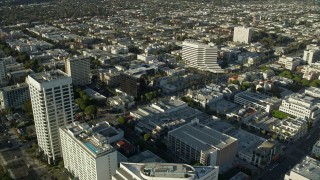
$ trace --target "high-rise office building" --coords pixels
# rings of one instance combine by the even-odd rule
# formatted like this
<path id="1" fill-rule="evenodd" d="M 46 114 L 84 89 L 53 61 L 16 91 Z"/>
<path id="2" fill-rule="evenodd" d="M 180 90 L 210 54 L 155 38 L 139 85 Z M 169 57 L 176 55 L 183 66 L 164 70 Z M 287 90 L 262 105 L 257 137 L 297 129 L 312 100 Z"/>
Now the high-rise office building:
<path id="1" fill-rule="evenodd" d="M 27 82 L 29 85 L 30 97 L 31 97 L 33 113 L 38 143 L 40 150 L 48 158 L 48 163 L 52 163 L 56 161 L 61 155 L 61 151 L 59 133 L 59 126 L 64 126 L 74 121 L 74 101 L 72 83 L 72 79 L 63 72 L 59 70 L 52 70 L 54 71 L 44 72 L 29 75 L 27 78 Z"/>
<path id="2" fill-rule="evenodd" d="M 1 88 L 0 89 L 0 109 L 4 109 L 11 108 L 11 107 L 16 109 L 21 108 L 26 101 L 30 99 L 29 89 L 28 84 L 24 83 L 23 83 L 15 85 Z"/>
<path id="3" fill-rule="evenodd" d="M 253 32 L 252 28 L 240 27 L 236 27 L 234 28 L 234 32 L 233 41 L 236 42 L 244 43 L 248 44 L 251 43 L 251 40 Z"/>
<path id="4" fill-rule="evenodd" d="M 222 73 L 224 72 L 218 64 L 217 62 L 218 52 L 217 48 L 206 44 L 200 43 L 196 41 L 192 40 L 185 40 L 182 44 L 182 58 L 185 62 L 187 67 L 191 67 L 199 69 L 199 70 L 208 71 L 215 73 Z"/>
<path id="5" fill-rule="evenodd" d="M 65 63 L 65 71 L 68 75 L 72 77 L 73 84 L 75 85 L 79 85 L 81 86 L 86 85 L 91 83 L 90 70 L 90 59 L 87 57 L 82 57 L 74 56 L 74 57 L 67 59 Z"/>
<path id="6" fill-rule="evenodd" d="M 102 122 L 92 127 L 85 123 L 81 124 L 76 122 L 64 127 L 60 127 L 60 133 L 62 153 L 63 157 L 64 163 L 65 168 L 71 173 L 79 180 L 105 180 L 110 179 L 115 174 L 118 165 L 117 160 L 117 151 L 108 144 L 116 141 L 123 137 L 123 131 L 119 131 L 112 127 L 106 122 Z"/>

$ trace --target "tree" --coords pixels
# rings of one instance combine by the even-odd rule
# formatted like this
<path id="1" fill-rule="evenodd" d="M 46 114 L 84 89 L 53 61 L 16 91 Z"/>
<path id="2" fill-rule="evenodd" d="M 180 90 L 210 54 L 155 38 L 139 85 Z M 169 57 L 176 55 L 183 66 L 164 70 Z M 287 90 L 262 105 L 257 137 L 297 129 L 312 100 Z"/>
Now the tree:
<path id="1" fill-rule="evenodd" d="M 313 80 L 310 84 L 310 86 L 315 87 L 319 87 L 320 85 L 320 80 L 316 79 L 317 80 Z"/>
<path id="2" fill-rule="evenodd" d="M 96 116 L 97 112 L 97 107 L 94 105 L 90 105 L 86 107 L 85 110 L 85 114 L 91 116 Z"/>
<path id="3" fill-rule="evenodd" d="M 126 119 L 122 116 L 118 118 L 118 122 L 122 125 L 124 125 L 126 123 Z"/>
<path id="4" fill-rule="evenodd" d="M 144 140 L 147 141 L 150 139 L 151 135 L 150 131 L 149 133 L 144 134 Z"/>
<path id="5" fill-rule="evenodd" d="M 307 86 L 311 85 L 310 84 L 310 82 L 308 80 L 304 79 L 302 80 L 301 81 L 302 85 Z"/>
<path id="6" fill-rule="evenodd" d="M 281 119 L 285 119 L 289 116 L 287 114 L 278 110 L 274 110 L 272 113 L 273 117 L 275 117 Z"/>

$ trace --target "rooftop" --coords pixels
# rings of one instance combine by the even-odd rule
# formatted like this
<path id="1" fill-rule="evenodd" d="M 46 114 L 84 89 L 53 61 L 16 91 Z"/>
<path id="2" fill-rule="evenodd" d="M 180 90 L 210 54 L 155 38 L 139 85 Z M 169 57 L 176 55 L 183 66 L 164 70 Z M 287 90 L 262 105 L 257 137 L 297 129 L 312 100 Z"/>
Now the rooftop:
<path id="1" fill-rule="evenodd" d="M 60 70 L 52 70 L 50 71 L 37 73 L 35 74 L 30 74 L 29 76 L 36 80 L 39 83 L 47 82 L 53 80 L 62 78 L 66 77 L 70 78 L 65 73 Z"/>
<path id="2" fill-rule="evenodd" d="M 10 91 L 23 88 L 28 88 L 28 84 L 26 83 L 20 83 L 22 84 L 11 85 L 13 86 L 8 86 L 0 88 L 0 91 Z"/>
<path id="3" fill-rule="evenodd" d="M 313 180 L 320 179 L 320 161 L 319 161 L 308 156 L 307 156 L 302 160 L 303 161 L 299 163 L 290 171 L 301 175 L 302 176 L 307 178 L 305 179 L 311 179 Z"/>
<path id="4" fill-rule="evenodd" d="M 197 123 L 190 123 L 169 132 L 169 135 L 174 136 L 178 138 L 182 141 L 197 149 L 199 149 L 203 151 L 210 151 L 213 149 L 222 149 L 231 144 L 238 140 L 237 139 L 222 133 L 211 128 L 207 126 Z"/>

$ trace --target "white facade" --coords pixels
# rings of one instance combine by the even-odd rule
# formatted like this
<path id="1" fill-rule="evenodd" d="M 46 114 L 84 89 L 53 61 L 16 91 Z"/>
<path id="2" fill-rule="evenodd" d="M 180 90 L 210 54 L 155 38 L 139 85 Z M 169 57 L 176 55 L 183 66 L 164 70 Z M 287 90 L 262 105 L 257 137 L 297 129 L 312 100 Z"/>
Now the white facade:
<path id="1" fill-rule="evenodd" d="M 61 156 L 61 151 L 59 133 L 59 127 L 64 126 L 74 121 L 74 99 L 73 94 L 72 79 L 60 70 L 52 70 L 54 71 L 45 72 L 29 75 L 27 78 L 27 82 L 29 85 L 30 97 L 31 97 L 33 113 L 38 143 L 40 150 L 46 155 L 48 159 L 48 163 L 57 160 L 58 157 Z"/>
<path id="2" fill-rule="evenodd" d="M 317 62 L 315 61 L 320 60 L 320 47 L 315 45 L 308 45 L 305 51 L 304 50 L 303 60 L 307 62 L 310 66 L 311 63 Z"/>
<path id="3" fill-rule="evenodd" d="M 185 40 L 182 44 L 182 58 L 185 62 L 188 67 L 191 67 L 206 71 L 209 71 L 215 73 L 222 73 L 224 72 L 218 64 L 217 65 L 218 49 L 215 47 L 213 47 L 206 44 L 200 43 L 196 41 L 192 40 Z"/>
<path id="4" fill-rule="evenodd" d="M 102 137 L 100 133 L 95 133 L 95 130 L 86 124 L 73 123 L 65 127 L 60 127 L 60 131 L 61 145 L 64 163 L 65 168 L 71 173 L 79 180 L 100 180 L 111 179 L 116 172 L 117 166 L 117 151 L 112 148 L 106 138 Z M 98 127 L 99 125 L 95 126 Z"/>
<path id="5" fill-rule="evenodd" d="M 312 151 L 312 155 L 318 158 L 320 158 L 320 140 L 316 142 L 313 146 Z"/>
<path id="6" fill-rule="evenodd" d="M 13 86 L 9 86 L 2 88 L 0 88 L 0 109 L 4 109 L 11 108 L 11 107 L 17 109 L 17 108 L 21 108 L 26 101 L 30 99 L 29 87 L 28 84 L 24 83 L 20 84 L 14 85 Z"/>
<path id="7" fill-rule="evenodd" d="M 210 166 L 193 167 L 189 165 L 185 164 L 165 163 L 126 163 L 122 162 L 124 163 L 120 163 L 120 167 L 117 169 L 117 173 L 112 178 L 112 180 L 129 180 L 133 179 L 138 180 L 218 180 L 219 167 L 215 166 L 214 167 Z"/>
<path id="8" fill-rule="evenodd" d="M 73 84 L 76 85 L 82 85 L 80 86 L 86 85 L 91 83 L 90 70 L 90 59 L 86 57 L 76 57 L 76 56 L 72 58 L 66 60 L 65 65 L 65 70 L 68 75 L 72 77 Z"/>
<path id="9" fill-rule="evenodd" d="M 278 62 L 279 64 L 283 64 L 285 67 L 285 69 L 291 70 L 291 71 L 295 69 L 296 69 L 296 68 L 300 63 L 300 59 L 296 58 L 289 57 L 283 56 L 281 57 L 280 57 Z"/>
<path id="10" fill-rule="evenodd" d="M 305 89 L 305 94 L 309 96 L 311 96 L 315 98 L 320 98 L 320 88 L 313 87 L 309 87 Z"/>
<path id="11" fill-rule="evenodd" d="M 278 135 L 283 137 L 284 139 L 285 140 L 290 141 L 294 141 L 301 138 L 302 137 L 307 134 L 308 127 L 307 122 L 306 120 L 299 117 L 298 117 L 294 119 L 289 117 L 289 118 L 282 120 L 277 123 L 272 125 L 272 130 L 278 134 Z"/>
<path id="12" fill-rule="evenodd" d="M 274 109 L 275 109 L 280 105 L 281 101 L 281 100 L 274 97 L 272 97 L 262 94 L 247 91 L 243 91 L 243 92 L 236 94 L 234 100 L 235 103 L 247 106 L 258 108 L 267 111 L 265 112 L 270 112 Z"/>
<path id="13" fill-rule="evenodd" d="M 291 170 L 289 173 L 285 174 L 284 180 L 319 180 L 320 178 L 320 161 L 319 161 L 308 156 L 295 166 Z"/>
<path id="14" fill-rule="evenodd" d="M 320 111 L 319 107 L 320 105 L 315 98 L 308 96 L 304 94 L 300 94 L 296 93 L 296 94 L 291 95 L 282 100 L 282 103 L 279 109 L 281 111 L 294 116 L 309 119 L 317 119 L 319 116 Z"/>
<path id="15" fill-rule="evenodd" d="M 251 41 L 253 31 L 252 28 L 240 27 L 236 27 L 235 26 L 234 31 L 233 41 L 236 42 L 244 43 L 249 44 Z"/>
<path id="16" fill-rule="evenodd" d="M 201 88 L 203 89 L 195 90 L 193 91 L 189 90 L 186 96 L 191 98 L 196 102 L 200 103 L 200 105 L 204 108 L 209 104 L 215 102 L 216 102 L 223 99 L 223 94 L 219 92 L 211 90 L 206 88 Z"/>

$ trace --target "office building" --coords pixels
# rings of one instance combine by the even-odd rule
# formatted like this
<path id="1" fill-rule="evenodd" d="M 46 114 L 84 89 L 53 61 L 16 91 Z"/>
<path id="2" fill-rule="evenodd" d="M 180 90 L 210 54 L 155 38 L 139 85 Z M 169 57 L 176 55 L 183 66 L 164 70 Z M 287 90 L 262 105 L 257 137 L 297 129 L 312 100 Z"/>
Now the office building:
<path id="1" fill-rule="evenodd" d="M 0 109 L 14 108 L 17 109 L 22 107 L 26 101 L 30 99 L 29 88 L 28 84 L 26 83 L 21 83 L 23 84 L 19 84 L 11 86 L 0 88 Z"/>
<path id="2" fill-rule="evenodd" d="M 172 154 L 180 160 L 187 163 L 194 162 L 198 162 L 204 165 L 211 166 L 219 165 L 219 166 L 232 161 L 235 157 L 237 152 L 238 140 L 232 137 L 222 133 L 204 125 L 200 124 L 196 121 L 194 121 L 188 124 L 187 124 L 168 132 L 168 136 L 169 142 L 168 146 Z"/>
<path id="3" fill-rule="evenodd" d="M 218 180 L 219 167 L 215 166 L 200 166 L 194 167 L 186 164 L 166 163 L 128 163 L 122 162 L 117 170 L 117 174 L 112 177 L 112 180 L 141 180 Z"/>
<path id="4" fill-rule="evenodd" d="M 4 60 L 0 59 L 0 85 L 4 84 L 6 81 L 6 65 Z"/>
<path id="5" fill-rule="evenodd" d="M 303 60 L 309 64 L 310 66 L 310 64 L 315 62 L 319 60 L 320 60 L 320 47 L 315 45 L 308 45 L 306 49 L 307 50 L 304 50 Z"/>
<path id="6" fill-rule="evenodd" d="M 38 144 L 41 152 L 47 157 L 49 163 L 54 163 L 61 155 L 61 151 L 59 133 L 59 127 L 64 126 L 74 121 L 74 100 L 72 84 L 72 79 L 63 72 L 59 70 L 53 70 L 51 71 L 38 73 L 29 75 L 27 78 L 27 82 L 29 85 L 30 97 L 31 97 L 33 113 Z"/>
<path id="7" fill-rule="evenodd" d="M 320 161 L 319 161 L 308 156 L 306 156 L 303 160 L 292 168 L 289 172 L 285 174 L 284 180 L 319 180 L 320 178 Z"/>
<path id="8" fill-rule="evenodd" d="M 252 28 L 240 27 L 234 27 L 234 32 L 233 41 L 236 42 L 244 43 L 248 44 L 251 43 L 252 33 L 253 35 L 253 30 Z"/>
<path id="9" fill-rule="evenodd" d="M 91 83 L 90 70 L 90 59 L 87 57 L 80 57 L 74 56 L 74 57 L 67 59 L 65 63 L 65 70 L 67 74 L 71 77 L 72 77 L 72 81 L 74 85 L 78 85 L 82 86 L 87 85 Z"/>
<path id="10" fill-rule="evenodd" d="M 111 179 L 112 175 L 116 174 L 117 164 L 118 166 L 117 157 L 117 151 L 109 144 L 123 138 L 123 131 L 119 131 L 112 127 L 106 122 L 102 122 L 92 127 L 85 123 L 81 124 L 76 122 L 60 128 L 61 148 L 65 167 L 68 171 L 74 175 L 74 177 L 80 180 L 102 180 Z"/>
<path id="11" fill-rule="evenodd" d="M 248 91 L 244 91 L 235 95 L 234 101 L 235 103 L 247 106 L 256 108 L 261 109 L 269 113 L 270 111 L 271 113 L 273 109 L 277 109 L 281 103 L 281 100 L 277 98 L 268 96 L 263 94 L 256 93 Z"/>
<path id="12" fill-rule="evenodd" d="M 224 72 L 218 64 L 217 62 L 218 52 L 217 48 L 192 40 L 185 40 L 182 44 L 182 58 L 185 62 L 187 67 L 191 67 L 199 69 L 199 70 L 208 71 L 215 73 L 222 73 Z"/>
<path id="13" fill-rule="evenodd" d="M 319 107 L 320 105 L 317 99 L 312 97 L 305 94 L 296 93 L 286 97 L 286 98 L 282 100 L 282 103 L 279 109 L 281 111 L 294 116 L 303 118 L 308 119 L 318 119 L 319 117 L 320 109 Z"/>

